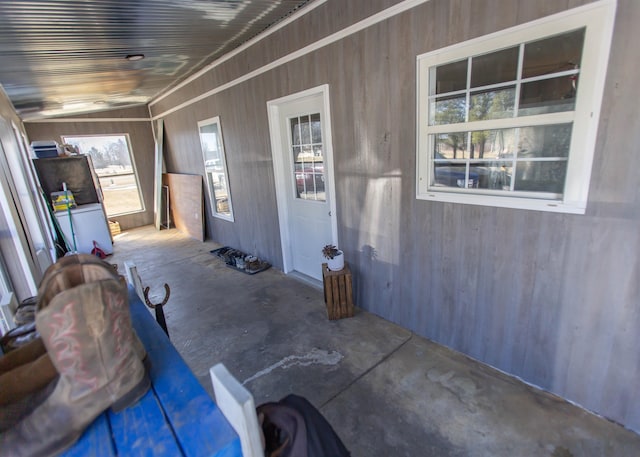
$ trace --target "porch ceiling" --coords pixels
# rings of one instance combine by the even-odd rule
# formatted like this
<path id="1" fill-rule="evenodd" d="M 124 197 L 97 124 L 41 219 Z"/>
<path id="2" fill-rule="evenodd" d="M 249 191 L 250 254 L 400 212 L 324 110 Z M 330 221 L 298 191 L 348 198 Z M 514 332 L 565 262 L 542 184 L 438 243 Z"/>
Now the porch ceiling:
<path id="1" fill-rule="evenodd" d="M 249 40 L 311 0 L 51 0 L 45 1 L 12 0 L 0 2 L 0 82 L 22 119 L 62 116 L 148 103 L 151 99 L 180 82 L 212 61 Z M 127 55 L 144 54 L 143 60 L 126 60 Z"/>

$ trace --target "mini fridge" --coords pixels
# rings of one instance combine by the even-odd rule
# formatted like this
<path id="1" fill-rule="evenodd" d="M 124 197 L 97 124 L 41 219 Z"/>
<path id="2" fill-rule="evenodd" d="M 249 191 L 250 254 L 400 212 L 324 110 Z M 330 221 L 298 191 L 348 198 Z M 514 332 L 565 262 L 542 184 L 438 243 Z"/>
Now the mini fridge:
<path id="1" fill-rule="evenodd" d="M 113 249 L 111 237 L 107 221 L 105 217 L 101 203 L 96 203 L 79 206 L 70 210 L 71 216 L 71 222 L 69 219 L 69 213 L 66 211 L 58 211 L 54 213 L 67 244 L 72 251 L 74 246 L 71 225 L 73 225 L 73 233 L 75 236 L 75 243 L 77 252 L 82 253 L 91 253 L 94 246 L 92 242 L 96 241 L 97 245 L 101 249 L 107 254 L 113 253 Z"/>

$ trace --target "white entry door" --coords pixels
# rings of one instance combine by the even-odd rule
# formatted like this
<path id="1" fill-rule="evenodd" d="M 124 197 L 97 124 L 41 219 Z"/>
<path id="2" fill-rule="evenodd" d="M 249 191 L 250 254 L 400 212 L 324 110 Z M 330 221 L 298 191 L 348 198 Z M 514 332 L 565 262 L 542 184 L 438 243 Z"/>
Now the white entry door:
<path id="1" fill-rule="evenodd" d="M 334 203 L 332 199 L 333 189 L 332 156 L 328 96 L 328 86 L 322 87 L 276 100 L 268 103 L 280 224 L 285 272 L 295 271 L 318 280 L 322 279 L 321 264 L 325 261 L 321 253 L 323 245 L 337 243 Z"/>

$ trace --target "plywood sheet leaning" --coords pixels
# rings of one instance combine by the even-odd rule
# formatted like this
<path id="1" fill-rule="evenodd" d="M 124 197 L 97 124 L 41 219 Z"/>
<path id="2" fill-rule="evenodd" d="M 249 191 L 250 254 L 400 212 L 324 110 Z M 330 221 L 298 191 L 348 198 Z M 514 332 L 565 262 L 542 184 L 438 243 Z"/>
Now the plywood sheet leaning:
<path id="1" fill-rule="evenodd" d="M 202 175 L 195 175 L 167 173 L 163 175 L 163 184 L 169 186 L 171 219 L 178 230 L 200 241 L 204 241 L 204 235 Z"/>

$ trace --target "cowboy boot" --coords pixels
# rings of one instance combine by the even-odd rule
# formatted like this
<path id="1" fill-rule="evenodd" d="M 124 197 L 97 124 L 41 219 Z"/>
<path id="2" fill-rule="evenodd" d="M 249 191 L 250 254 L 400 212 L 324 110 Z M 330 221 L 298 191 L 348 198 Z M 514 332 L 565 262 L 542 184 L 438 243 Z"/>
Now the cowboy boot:
<path id="1" fill-rule="evenodd" d="M 87 264 L 100 265 L 107 269 L 114 277 L 119 277 L 116 270 L 116 266 L 113 265 L 92 255 L 86 254 L 74 254 L 72 255 L 64 256 L 48 267 L 43 276 L 41 283 L 41 286 L 49 276 L 53 276 L 61 270 L 71 265 L 82 265 Z M 91 279 L 88 276 L 87 279 Z"/>
<path id="2" fill-rule="evenodd" d="M 37 310 L 46 307 L 51 297 L 62 291 L 80 284 L 98 280 L 109 279 L 121 280 L 126 285 L 123 277 L 118 274 L 113 266 L 95 256 L 87 254 L 77 254 L 63 257 L 46 269 L 38 290 Z M 149 369 L 149 361 L 144 347 L 134 330 L 132 343 L 134 351 L 145 364 L 145 368 Z M 128 299 L 125 303 L 128 313 Z"/>
<path id="3" fill-rule="evenodd" d="M 9 456 L 46 456 L 58 453 L 72 445 L 92 421 L 108 407 L 117 412 L 138 400 L 149 388 L 150 383 L 140 359 L 132 349 L 133 332 L 126 302 L 127 290 L 119 280 L 108 279 L 79 285 L 61 292 L 49 299 L 46 307 L 38 310 L 36 322 L 49 355 L 60 375 L 53 391 L 41 405 L 14 427 L 0 435 L 0 449 Z"/>
<path id="4" fill-rule="evenodd" d="M 12 427 L 29 414 L 47 397 L 53 388 L 54 382 L 58 374 L 49 356 L 45 353 L 35 360 L 18 366 L 6 373 L 0 375 L 0 433 Z"/>
<path id="5" fill-rule="evenodd" d="M 10 371 L 21 365 L 34 361 L 47 352 L 41 338 L 37 338 L 0 357 L 0 374 L 2 374 Z"/>
<path id="6" fill-rule="evenodd" d="M 35 304 L 39 304 L 39 307 L 47 306 L 39 298 L 46 289 L 50 287 L 49 281 L 65 268 L 73 265 L 77 267 L 83 264 L 97 265 L 103 268 L 98 268 L 86 269 L 80 272 L 84 283 L 92 280 L 109 279 L 115 279 L 119 278 L 113 266 L 93 256 L 85 254 L 65 256 L 52 265 L 46 270 L 39 287 L 39 293 L 37 297 L 33 297 Z M 8 372 L 21 365 L 34 361 L 47 352 L 41 338 L 37 338 L 14 350 L 9 352 L 0 358 L 0 374 Z M 60 291 L 73 286 L 70 282 L 58 278 L 56 291 Z M 144 348 L 136 337 L 136 352 L 144 355 Z M 68 278 L 65 275 L 61 278 Z M 53 295 L 58 292 L 52 292 Z"/>
<path id="7" fill-rule="evenodd" d="M 57 371 L 46 353 L 46 349 L 40 337 L 0 357 L 0 432 L 4 431 L 13 426 L 37 407 L 48 395 L 42 390 L 57 377 Z"/>
<path id="8" fill-rule="evenodd" d="M 38 405 L 33 401 L 35 392 L 42 389 L 55 379 L 58 374 L 46 351 L 42 338 L 38 338 L 0 357 L 0 405 L 2 409 L 0 413 L 0 431 L 5 430 L 17 422 Z M 79 280 L 115 279 L 119 278 L 112 266 L 94 256 L 84 255 L 66 256 L 49 268 L 46 272 L 41 283 L 39 298 L 44 295 L 52 296 L 64 289 L 71 287 Z M 133 348 L 145 363 L 145 369 L 149 369 L 146 352 L 142 344 L 134 333 Z M 68 268 L 80 269 L 79 275 L 71 275 L 62 273 Z M 47 302 L 39 299 L 40 306 L 46 306 Z M 90 264 L 86 269 L 79 266 L 84 264 Z"/>
<path id="9" fill-rule="evenodd" d="M 58 374 L 46 351 L 41 338 L 37 338 L 0 358 L 0 417 L 0 431 L 8 429 L 32 411 L 46 396 L 37 393 L 52 382 Z M 53 296 L 64 289 L 72 287 L 78 280 L 119 279 L 114 268 L 109 264 L 94 256 L 84 255 L 74 255 L 65 257 L 49 268 L 46 272 L 41 283 L 39 297 L 46 296 Z M 146 371 L 150 368 L 145 349 L 134 332 L 133 348 L 143 361 Z M 62 274 L 68 268 L 81 269 L 75 274 Z M 39 299 L 40 306 L 46 306 L 47 302 Z M 87 267 L 79 267 L 86 264 L 90 265 Z"/>
<path id="10" fill-rule="evenodd" d="M 58 374 L 48 355 L 45 353 L 33 361 L 22 364 L 7 372 L 0 375 L 0 408 L 9 404 L 20 400 L 35 391 L 42 389 L 54 379 Z"/>

